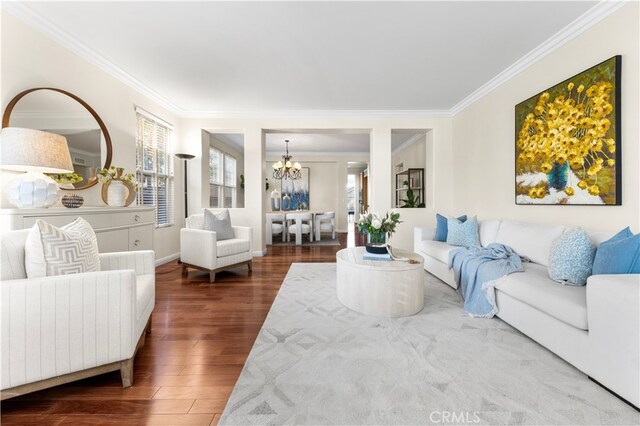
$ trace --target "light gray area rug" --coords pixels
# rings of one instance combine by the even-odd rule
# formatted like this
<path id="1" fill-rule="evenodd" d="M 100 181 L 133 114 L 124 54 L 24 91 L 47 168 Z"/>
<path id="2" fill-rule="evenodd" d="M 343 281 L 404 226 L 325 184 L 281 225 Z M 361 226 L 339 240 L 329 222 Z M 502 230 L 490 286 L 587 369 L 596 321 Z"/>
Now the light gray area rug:
<path id="1" fill-rule="evenodd" d="M 335 288 L 336 264 L 292 264 L 255 343 L 220 420 L 221 425 L 311 424 L 315 425 L 500 424 L 639 424 L 640 414 L 588 379 L 584 374 L 499 319 L 471 318 L 464 313 L 460 298 L 454 290 L 431 275 L 427 275 L 425 307 L 420 313 L 411 317 L 392 319 L 361 315 L 345 307 L 337 300 Z"/>

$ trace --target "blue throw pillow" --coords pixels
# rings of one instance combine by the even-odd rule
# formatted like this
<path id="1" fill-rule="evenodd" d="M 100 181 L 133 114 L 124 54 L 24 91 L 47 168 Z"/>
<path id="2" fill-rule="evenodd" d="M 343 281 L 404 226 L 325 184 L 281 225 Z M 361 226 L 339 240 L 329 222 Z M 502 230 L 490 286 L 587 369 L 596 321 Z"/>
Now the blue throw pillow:
<path id="1" fill-rule="evenodd" d="M 552 242 L 549 253 L 548 268 L 549 275 L 552 280 L 567 284 L 583 286 L 587 284 L 587 279 L 591 274 L 595 253 L 595 249 L 592 244 L 588 234 L 581 228 L 574 228 L 564 232 Z"/>
<path id="2" fill-rule="evenodd" d="M 593 266 L 593 275 L 608 274 L 636 274 L 640 273 L 640 234 L 633 235 L 628 226 L 610 239 L 600 244 L 597 249 Z"/>
<path id="3" fill-rule="evenodd" d="M 436 232 L 435 241 L 447 242 L 448 226 L 448 218 L 439 214 L 436 214 Z M 460 222 L 464 222 L 468 219 L 466 215 L 463 215 L 457 218 Z"/>
<path id="4" fill-rule="evenodd" d="M 480 247 L 477 220 L 476 216 L 464 222 L 461 221 L 455 218 L 448 218 L 448 231 L 446 243 L 450 245 L 469 247 Z"/>

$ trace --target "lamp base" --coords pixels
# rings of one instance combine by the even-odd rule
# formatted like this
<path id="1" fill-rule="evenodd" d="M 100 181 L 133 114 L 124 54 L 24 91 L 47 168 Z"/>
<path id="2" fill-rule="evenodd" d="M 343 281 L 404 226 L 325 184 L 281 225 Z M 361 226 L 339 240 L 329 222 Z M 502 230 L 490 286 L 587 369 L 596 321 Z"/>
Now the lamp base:
<path id="1" fill-rule="evenodd" d="M 56 204 L 59 196 L 59 189 L 57 184 L 54 180 L 40 172 L 28 172 L 18 176 L 11 181 L 9 185 L 9 199 L 12 204 L 19 208 L 47 208 Z"/>

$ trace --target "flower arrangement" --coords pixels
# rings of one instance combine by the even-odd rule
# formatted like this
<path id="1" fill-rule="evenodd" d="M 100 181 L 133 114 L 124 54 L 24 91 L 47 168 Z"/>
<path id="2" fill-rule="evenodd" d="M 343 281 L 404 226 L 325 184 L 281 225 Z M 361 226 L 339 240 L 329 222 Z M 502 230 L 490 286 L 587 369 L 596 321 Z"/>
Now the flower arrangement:
<path id="1" fill-rule="evenodd" d="M 119 180 L 125 183 L 131 185 L 137 192 L 140 186 L 133 173 L 124 174 L 124 168 L 120 167 L 112 166 L 108 169 L 102 168 L 98 174 L 98 180 L 102 183 L 109 183 L 114 180 Z"/>
<path id="2" fill-rule="evenodd" d="M 369 242 L 373 244 L 380 244 L 386 242 L 386 237 L 390 237 L 395 232 L 397 224 L 402 223 L 399 219 L 401 214 L 393 210 L 387 213 L 382 217 L 377 213 L 366 212 L 360 215 L 357 225 L 360 232 L 367 233 L 369 236 Z"/>
<path id="3" fill-rule="evenodd" d="M 83 177 L 74 172 L 70 173 L 63 174 L 65 173 L 55 174 L 56 173 L 46 174 L 50 177 L 55 181 L 62 187 L 72 187 L 73 184 L 82 182 L 84 179 Z"/>

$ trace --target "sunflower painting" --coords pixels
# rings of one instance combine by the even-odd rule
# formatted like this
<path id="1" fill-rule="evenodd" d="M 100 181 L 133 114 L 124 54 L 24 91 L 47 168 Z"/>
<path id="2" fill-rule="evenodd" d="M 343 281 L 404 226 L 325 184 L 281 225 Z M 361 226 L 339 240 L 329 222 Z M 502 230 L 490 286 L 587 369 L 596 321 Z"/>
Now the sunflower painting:
<path id="1" fill-rule="evenodd" d="M 621 205 L 620 98 L 620 76 L 621 56 L 615 56 L 515 106 L 516 142 L 515 159 L 516 189 L 516 204 Z"/>

